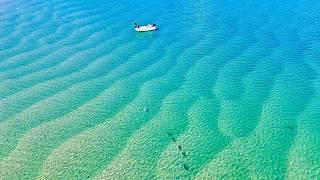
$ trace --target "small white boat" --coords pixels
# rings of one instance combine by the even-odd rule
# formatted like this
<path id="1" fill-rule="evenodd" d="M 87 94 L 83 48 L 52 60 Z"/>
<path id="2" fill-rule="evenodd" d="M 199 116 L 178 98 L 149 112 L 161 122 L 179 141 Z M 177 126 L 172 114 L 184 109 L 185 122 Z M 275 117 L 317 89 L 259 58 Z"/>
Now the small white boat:
<path id="1" fill-rule="evenodd" d="M 153 31 L 157 30 L 157 28 L 156 24 L 149 24 L 144 26 L 140 26 L 135 23 L 135 27 L 134 25 L 136 31 L 141 32 Z"/>

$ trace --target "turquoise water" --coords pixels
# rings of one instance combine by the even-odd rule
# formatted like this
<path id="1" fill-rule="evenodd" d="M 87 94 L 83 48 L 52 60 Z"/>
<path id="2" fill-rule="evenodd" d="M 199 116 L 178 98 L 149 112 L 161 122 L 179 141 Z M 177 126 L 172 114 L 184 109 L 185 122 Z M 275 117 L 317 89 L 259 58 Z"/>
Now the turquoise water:
<path id="1" fill-rule="evenodd" d="M 320 23 L 320 2 L 299 0 L 269 1 L 265 2 L 256 0 L 239 1 L 223 0 L 185 0 L 162 2 L 139 0 L 129 2 L 122 0 L 115 1 L 55 0 L 50 1 L 30 0 L 0 0 L 0 179 L 182 179 L 320 179 Z M 156 32 L 138 33 L 133 31 L 133 21 L 141 24 L 156 23 L 160 29 Z"/>

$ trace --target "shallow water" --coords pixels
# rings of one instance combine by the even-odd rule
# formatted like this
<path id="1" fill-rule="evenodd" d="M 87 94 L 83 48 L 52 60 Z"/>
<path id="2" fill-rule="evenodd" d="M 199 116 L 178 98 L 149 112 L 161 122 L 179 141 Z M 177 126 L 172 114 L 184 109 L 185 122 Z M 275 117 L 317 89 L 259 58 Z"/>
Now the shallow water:
<path id="1" fill-rule="evenodd" d="M 62 1 L 19 0 L 15 1 L 0 0 L 0 179 L 205 179 L 258 179 L 320 179 L 320 30 L 319 15 L 320 3 L 300 0 L 271 1 L 263 2 L 257 0 L 239 1 L 180 0 L 173 2 L 161 2 L 138 0 L 129 2 L 122 0 L 116 1 L 100 0 L 92 1 L 78 0 Z M 134 32 L 132 27 L 133 21 L 141 24 L 156 23 L 160 29 L 156 32 L 140 33 Z"/>

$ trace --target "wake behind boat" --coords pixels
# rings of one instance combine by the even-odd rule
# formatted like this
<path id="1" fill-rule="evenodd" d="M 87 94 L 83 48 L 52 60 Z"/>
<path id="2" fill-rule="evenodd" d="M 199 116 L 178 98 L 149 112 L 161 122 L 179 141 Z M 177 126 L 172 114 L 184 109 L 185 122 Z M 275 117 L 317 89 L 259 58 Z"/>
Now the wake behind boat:
<path id="1" fill-rule="evenodd" d="M 142 26 L 139 25 L 135 23 L 134 26 L 136 31 L 141 32 L 153 31 L 157 30 L 157 28 L 156 24 L 149 24 Z"/>

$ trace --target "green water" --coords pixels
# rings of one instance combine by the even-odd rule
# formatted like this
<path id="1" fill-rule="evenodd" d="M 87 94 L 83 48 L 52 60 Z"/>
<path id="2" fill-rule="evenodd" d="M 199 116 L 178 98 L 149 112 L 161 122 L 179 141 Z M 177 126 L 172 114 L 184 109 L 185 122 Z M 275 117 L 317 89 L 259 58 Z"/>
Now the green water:
<path id="1" fill-rule="evenodd" d="M 320 62 L 319 13 L 320 3 L 295 0 L 261 2 L 257 0 L 241 2 L 230 1 L 184 0 L 172 2 L 158 2 L 139 0 L 131 2 L 102 0 L 91 1 L 79 0 L 61 1 L 20 0 L 14 1 L 0 0 L 0 179 L 202 179 L 320 179 Z M 133 30 L 132 23 L 157 23 L 159 30 L 154 32 L 138 33 Z"/>

